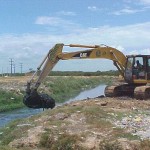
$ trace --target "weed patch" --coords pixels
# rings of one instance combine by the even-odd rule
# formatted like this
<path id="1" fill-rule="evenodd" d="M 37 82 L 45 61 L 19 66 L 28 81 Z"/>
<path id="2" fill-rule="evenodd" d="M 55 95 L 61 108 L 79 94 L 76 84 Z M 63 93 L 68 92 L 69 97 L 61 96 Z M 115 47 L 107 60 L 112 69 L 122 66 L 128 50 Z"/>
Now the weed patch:
<path id="1" fill-rule="evenodd" d="M 103 129 L 107 128 L 112 127 L 112 125 L 107 119 L 109 116 L 110 118 L 110 115 L 98 106 L 94 105 L 92 106 L 86 106 L 84 109 L 84 113 L 86 117 L 86 122 L 97 128 L 101 128 Z"/>
<path id="2" fill-rule="evenodd" d="M 18 120 L 15 120 L 8 124 L 9 125 L 5 127 L 0 129 L 0 132 L 3 134 L 0 134 L 0 141 L 1 141 L 0 145 L 7 145 L 12 141 L 15 139 L 17 139 L 26 135 L 27 133 L 26 131 L 30 128 L 32 127 L 28 126 L 18 126 L 18 124 L 24 124 L 25 119 L 24 121 L 20 119 L 16 119 Z"/>
<path id="3" fill-rule="evenodd" d="M 139 149 L 144 150 L 150 150 L 150 140 L 147 139 L 140 142 L 140 144 Z"/>
<path id="4" fill-rule="evenodd" d="M 40 145 L 39 143 L 40 147 L 50 148 L 48 149 L 55 150 L 71 150 L 75 149 L 82 150 L 84 149 L 78 145 L 78 142 L 82 140 L 81 139 L 78 135 L 70 135 L 66 133 L 65 133 L 61 135 L 57 134 L 59 135 L 56 137 L 53 136 L 52 131 L 50 131 L 45 133 L 41 136 Z"/>
<path id="5" fill-rule="evenodd" d="M 129 140 L 139 140 L 139 137 L 136 135 L 130 134 L 132 133 L 125 132 L 125 130 L 121 128 L 114 128 L 112 132 L 113 137 L 116 138 L 127 138 Z"/>
<path id="6" fill-rule="evenodd" d="M 17 150 L 13 148 L 8 146 L 0 146 L 0 150 Z"/>
<path id="7" fill-rule="evenodd" d="M 22 102 L 22 95 L 18 95 L 12 92 L 7 92 L 3 90 L 0 90 L 0 112 L 2 112 L 15 109 L 18 108 L 20 108 L 24 106 Z"/>
<path id="8" fill-rule="evenodd" d="M 55 102 L 63 102 L 69 99 L 70 98 L 75 96 L 85 89 L 89 89 L 95 87 L 100 84 L 106 84 L 112 81 L 111 80 L 110 78 L 108 81 L 108 77 L 106 81 L 106 77 L 100 76 L 102 77 L 47 77 L 43 83 L 42 84 L 47 88 L 41 91 L 50 95 L 57 101 Z M 22 95 L 15 94 L 14 92 L 8 91 L 0 90 L 0 112 L 8 111 L 11 110 L 24 107 L 24 105 L 22 101 L 23 97 Z M 22 93 L 24 93 L 23 90 Z"/>
<path id="9" fill-rule="evenodd" d="M 89 89 L 95 87 L 100 84 L 105 83 L 106 85 L 106 81 L 105 78 L 101 77 L 89 77 L 91 78 L 85 77 L 87 78 L 79 77 L 56 77 L 58 78 L 53 78 L 53 80 L 49 81 L 47 78 L 46 81 L 44 83 L 45 86 L 48 87 L 51 95 L 56 101 L 57 102 L 63 102 L 68 99 L 75 96 L 80 92 L 86 89 Z M 108 84 L 108 79 L 107 82 Z"/>
<path id="10" fill-rule="evenodd" d="M 120 145 L 118 141 L 111 142 L 107 140 L 104 140 L 100 142 L 99 145 L 99 149 L 102 150 L 123 150 L 122 146 Z"/>

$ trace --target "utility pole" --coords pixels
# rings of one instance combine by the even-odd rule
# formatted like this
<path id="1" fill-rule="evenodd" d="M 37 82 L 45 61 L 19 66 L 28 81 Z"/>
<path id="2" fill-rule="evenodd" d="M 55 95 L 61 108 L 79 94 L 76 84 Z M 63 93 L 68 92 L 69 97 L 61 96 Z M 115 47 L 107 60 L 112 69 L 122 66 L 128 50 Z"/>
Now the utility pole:
<path id="1" fill-rule="evenodd" d="M 13 64 L 14 74 L 15 76 L 15 64 Z"/>
<path id="2" fill-rule="evenodd" d="M 12 75 L 12 71 L 13 63 L 13 59 L 11 57 L 10 59 L 9 63 L 10 61 L 11 73 L 11 77 Z"/>
<path id="3" fill-rule="evenodd" d="M 20 63 L 21 73 L 22 75 L 22 71 L 23 63 Z"/>

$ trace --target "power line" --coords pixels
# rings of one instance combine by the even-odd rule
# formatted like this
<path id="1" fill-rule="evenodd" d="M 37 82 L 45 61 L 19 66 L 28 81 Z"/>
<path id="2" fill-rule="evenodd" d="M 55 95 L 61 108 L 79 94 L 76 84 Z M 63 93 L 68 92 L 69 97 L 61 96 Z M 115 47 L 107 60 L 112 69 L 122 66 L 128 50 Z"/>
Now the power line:
<path id="1" fill-rule="evenodd" d="M 13 62 L 14 62 L 12 58 L 10 58 L 10 62 L 9 60 L 10 64 L 11 69 L 10 67 L 11 71 L 11 75 L 12 77 L 12 72 Z"/>

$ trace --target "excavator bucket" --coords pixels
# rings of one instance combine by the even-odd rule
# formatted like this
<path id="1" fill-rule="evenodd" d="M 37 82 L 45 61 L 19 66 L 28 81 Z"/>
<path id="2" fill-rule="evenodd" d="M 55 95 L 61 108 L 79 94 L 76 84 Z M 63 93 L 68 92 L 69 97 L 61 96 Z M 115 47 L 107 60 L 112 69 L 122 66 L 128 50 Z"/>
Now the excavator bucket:
<path id="1" fill-rule="evenodd" d="M 26 94 L 23 99 L 23 102 L 27 107 L 36 109 L 40 108 L 44 108 L 42 109 L 47 108 L 45 109 L 51 108 L 51 109 L 55 107 L 55 100 L 46 94 L 37 94 L 39 93 L 35 90 L 35 91 L 30 92 L 32 93 L 26 93 Z"/>

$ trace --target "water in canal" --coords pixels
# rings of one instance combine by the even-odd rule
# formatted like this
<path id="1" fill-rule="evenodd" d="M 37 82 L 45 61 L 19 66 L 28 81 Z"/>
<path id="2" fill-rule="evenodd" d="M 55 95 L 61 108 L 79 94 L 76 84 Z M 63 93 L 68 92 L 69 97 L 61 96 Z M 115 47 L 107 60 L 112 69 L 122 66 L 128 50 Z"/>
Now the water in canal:
<path id="1" fill-rule="evenodd" d="M 104 95 L 104 90 L 106 86 L 107 85 L 100 85 L 96 87 L 95 88 L 83 91 L 76 96 L 77 97 L 71 98 L 67 101 L 67 103 L 70 102 L 78 100 L 81 100 L 89 98 L 93 98 L 97 97 L 101 95 Z"/>
<path id="2" fill-rule="evenodd" d="M 38 109 L 24 108 L 20 108 L 22 109 L 18 109 L 13 111 L 0 113 L 0 127 L 3 127 L 4 126 L 11 121 L 17 119 L 21 118 L 25 118 L 39 113 L 43 111 L 43 109 Z M 78 100 L 80 100 L 88 98 L 92 98 L 102 95 L 104 95 L 104 87 L 105 89 L 106 85 L 100 85 L 95 88 L 88 90 L 86 90 L 80 93 L 75 97 L 68 100 L 67 103 L 70 102 Z"/>

